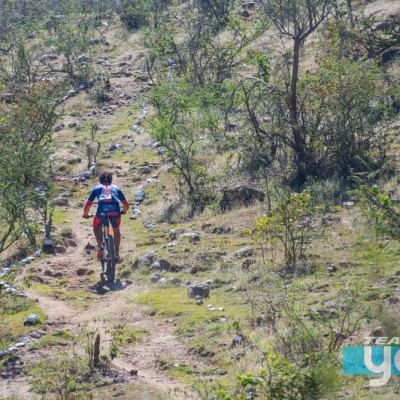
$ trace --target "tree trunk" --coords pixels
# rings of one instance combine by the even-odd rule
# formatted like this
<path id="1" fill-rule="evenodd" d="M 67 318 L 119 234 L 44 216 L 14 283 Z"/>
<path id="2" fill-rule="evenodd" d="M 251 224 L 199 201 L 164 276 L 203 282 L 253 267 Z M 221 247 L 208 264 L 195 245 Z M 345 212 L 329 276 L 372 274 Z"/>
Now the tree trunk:
<path id="1" fill-rule="evenodd" d="M 295 154 L 295 161 L 297 172 L 296 181 L 300 184 L 304 183 L 307 175 L 306 166 L 305 168 L 307 155 L 306 154 L 305 143 L 303 139 L 302 130 L 299 124 L 299 112 L 297 102 L 297 87 L 299 76 L 299 67 L 300 49 L 301 41 L 297 37 L 294 41 L 293 54 L 293 63 L 291 81 L 289 101 L 290 120 L 293 138 L 295 146 L 294 148 Z"/>

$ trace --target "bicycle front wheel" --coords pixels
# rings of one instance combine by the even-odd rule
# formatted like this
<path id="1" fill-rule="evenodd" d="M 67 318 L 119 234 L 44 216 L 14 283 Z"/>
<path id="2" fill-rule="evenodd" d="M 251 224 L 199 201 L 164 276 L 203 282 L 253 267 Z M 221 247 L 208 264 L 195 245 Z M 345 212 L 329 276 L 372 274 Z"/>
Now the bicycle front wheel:
<path id="1" fill-rule="evenodd" d="M 115 267 L 116 263 L 115 254 L 115 250 L 113 236 L 109 235 L 108 238 L 108 249 L 107 270 L 107 279 L 110 283 L 115 281 Z"/>

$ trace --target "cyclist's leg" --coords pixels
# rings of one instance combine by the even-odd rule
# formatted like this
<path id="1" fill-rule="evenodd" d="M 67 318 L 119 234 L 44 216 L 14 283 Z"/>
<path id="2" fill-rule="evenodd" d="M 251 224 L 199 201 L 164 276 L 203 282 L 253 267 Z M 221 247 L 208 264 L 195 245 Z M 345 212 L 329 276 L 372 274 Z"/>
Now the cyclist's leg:
<path id="1" fill-rule="evenodd" d="M 100 226 L 101 219 L 97 217 L 94 217 L 93 222 L 93 229 L 94 233 L 97 243 L 98 250 L 97 253 L 97 258 L 100 259 L 104 256 L 104 250 L 102 247 L 102 241 L 101 224 Z"/>
<path id="2" fill-rule="evenodd" d="M 101 228 L 101 224 L 100 226 L 101 219 L 97 217 L 94 217 L 93 220 L 93 229 L 96 240 L 99 245 L 99 243 L 101 244 L 102 239 Z"/>

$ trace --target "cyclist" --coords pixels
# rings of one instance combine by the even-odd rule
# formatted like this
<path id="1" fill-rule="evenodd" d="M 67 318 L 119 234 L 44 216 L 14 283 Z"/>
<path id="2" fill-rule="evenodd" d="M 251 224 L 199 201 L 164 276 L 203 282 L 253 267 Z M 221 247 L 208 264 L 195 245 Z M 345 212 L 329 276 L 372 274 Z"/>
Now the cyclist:
<path id="1" fill-rule="evenodd" d="M 110 222 L 114 232 L 115 254 L 117 262 L 119 259 L 119 251 L 121 236 L 119 228 L 121 220 L 121 212 L 119 202 L 121 201 L 123 208 L 122 213 L 126 213 L 129 208 L 129 205 L 124 195 L 119 187 L 112 184 L 112 173 L 106 170 L 101 173 L 99 177 L 100 184 L 95 187 L 90 194 L 84 207 L 83 218 L 89 218 L 88 214 L 93 201 L 97 198 L 98 202 L 98 206 L 96 214 L 93 221 L 93 226 L 94 234 L 98 244 L 97 257 L 100 261 L 104 256 L 104 251 L 101 240 L 101 217 L 110 217 Z"/>

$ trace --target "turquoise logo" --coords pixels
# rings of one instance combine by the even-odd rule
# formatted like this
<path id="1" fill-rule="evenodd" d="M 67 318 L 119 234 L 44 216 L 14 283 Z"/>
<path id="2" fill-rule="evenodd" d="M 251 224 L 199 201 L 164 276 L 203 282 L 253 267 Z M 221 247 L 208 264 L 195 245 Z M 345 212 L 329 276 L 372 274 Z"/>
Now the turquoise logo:
<path id="1" fill-rule="evenodd" d="M 400 346 L 349 346 L 343 348 L 343 373 L 346 375 L 383 375 L 374 379 L 370 379 L 370 386 L 374 387 L 386 385 L 392 375 L 400 375 Z"/>

